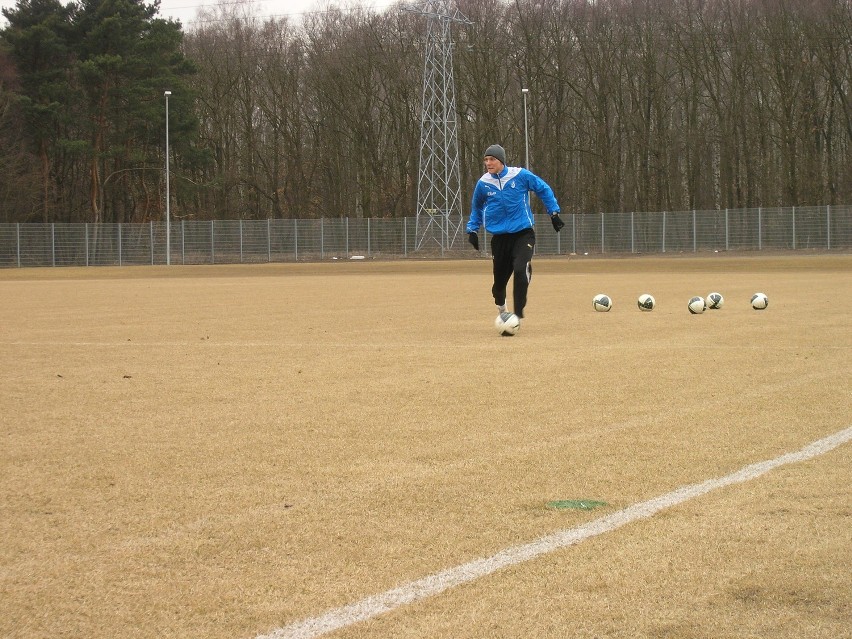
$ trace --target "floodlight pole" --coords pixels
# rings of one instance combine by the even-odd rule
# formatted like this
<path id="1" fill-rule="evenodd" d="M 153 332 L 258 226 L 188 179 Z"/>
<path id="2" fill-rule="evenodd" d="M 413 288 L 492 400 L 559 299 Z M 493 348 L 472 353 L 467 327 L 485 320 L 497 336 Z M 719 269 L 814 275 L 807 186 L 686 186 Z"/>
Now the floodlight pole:
<path id="1" fill-rule="evenodd" d="M 166 199 L 165 208 L 166 230 L 166 263 L 170 266 L 170 177 L 169 138 L 169 97 L 172 95 L 170 90 L 164 91 L 165 103 L 166 128 L 165 143 L 165 174 L 166 188 L 165 195 Z"/>
<path id="2" fill-rule="evenodd" d="M 528 125 L 527 102 L 527 95 L 530 89 L 526 88 L 522 88 L 524 115 L 525 153 L 525 168 L 529 169 L 529 146 Z"/>
<path id="3" fill-rule="evenodd" d="M 525 168 L 530 171 L 529 154 L 528 118 L 527 103 L 527 97 L 529 90 L 528 88 L 522 88 L 524 115 L 524 125 L 525 147 Z M 527 204 L 530 205 L 531 200 L 531 196 L 529 192 L 527 192 Z"/>

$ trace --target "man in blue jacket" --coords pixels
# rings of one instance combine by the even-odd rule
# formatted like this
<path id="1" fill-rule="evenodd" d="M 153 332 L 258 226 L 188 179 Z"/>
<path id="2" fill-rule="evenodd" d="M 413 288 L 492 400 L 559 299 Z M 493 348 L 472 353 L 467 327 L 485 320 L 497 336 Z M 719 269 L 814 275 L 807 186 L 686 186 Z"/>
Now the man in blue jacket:
<path id="1" fill-rule="evenodd" d="M 470 216 L 466 226 L 469 241 L 475 249 L 479 250 L 479 229 L 484 225 L 487 232 L 492 234 L 491 249 L 493 260 L 493 281 L 492 294 L 499 313 L 507 312 L 506 304 L 507 286 L 509 279 L 514 275 L 513 292 L 514 314 L 523 319 L 532 272 L 531 261 L 535 244 L 534 219 L 530 206 L 528 192 L 533 191 L 544 204 L 556 233 L 565 226 L 559 215 L 560 207 L 550 186 L 543 180 L 525 168 L 506 166 L 506 154 L 502 146 L 494 144 L 488 147 L 484 154 L 485 173 L 478 181 L 473 192 Z"/>

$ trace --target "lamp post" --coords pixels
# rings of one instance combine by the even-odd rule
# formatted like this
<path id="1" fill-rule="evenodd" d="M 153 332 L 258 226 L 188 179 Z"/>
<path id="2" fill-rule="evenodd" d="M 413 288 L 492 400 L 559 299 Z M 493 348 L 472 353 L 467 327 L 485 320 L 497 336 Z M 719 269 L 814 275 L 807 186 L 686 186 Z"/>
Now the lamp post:
<path id="1" fill-rule="evenodd" d="M 529 147 L 528 126 L 527 103 L 527 95 L 530 89 L 526 88 L 522 88 L 524 115 L 524 125 L 525 147 L 525 168 L 530 171 L 529 160 Z M 527 191 L 527 206 L 529 207 L 531 198 L 530 193 Z"/>
<path id="2" fill-rule="evenodd" d="M 169 151 L 169 98 L 171 95 L 171 91 L 164 91 L 165 103 L 166 128 L 165 143 L 165 159 L 166 197 L 165 211 L 166 225 L 166 263 L 170 266 L 170 177 L 169 170 L 170 166 Z"/>
<path id="3" fill-rule="evenodd" d="M 529 169 L 529 147 L 528 126 L 527 103 L 527 95 L 530 90 L 526 88 L 522 88 L 523 99 L 524 115 L 524 123 L 525 145 L 526 158 L 525 159 L 525 168 Z"/>

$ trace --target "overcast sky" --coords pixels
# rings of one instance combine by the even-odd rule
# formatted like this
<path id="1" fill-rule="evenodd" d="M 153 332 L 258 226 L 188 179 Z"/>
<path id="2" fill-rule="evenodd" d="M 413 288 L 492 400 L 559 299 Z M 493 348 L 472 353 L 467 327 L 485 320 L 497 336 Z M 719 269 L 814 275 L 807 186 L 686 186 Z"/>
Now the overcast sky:
<path id="1" fill-rule="evenodd" d="M 370 7 L 380 11 L 396 4 L 396 0 L 338 0 L 330 2 L 329 0 L 161 0 L 160 9 L 160 17 L 179 19 L 185 27 L 190 25 L 195 18 L 198 10 L 203 6 L 211 6 L 221 2 L 247 3 L 253 6 L 257 14 L 262 17 L 277 16 L 289 16 L 294 18 L 306 12 L 325 10 L 330 4 L 342 8 L 357 6 Z M 17 0 L 0 0 L 0 8 L 10 8 L 15 6 Z M 5 19 L 0 16 L 0 23 L 6 24 Z M 64 0 L 60 0 L 64 4 L 68 3 Z"/>

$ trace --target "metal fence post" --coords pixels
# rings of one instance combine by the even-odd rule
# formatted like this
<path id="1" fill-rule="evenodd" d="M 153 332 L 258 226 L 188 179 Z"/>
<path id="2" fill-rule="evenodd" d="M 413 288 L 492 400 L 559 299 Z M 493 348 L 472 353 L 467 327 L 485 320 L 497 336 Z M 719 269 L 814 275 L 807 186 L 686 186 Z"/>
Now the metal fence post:
<path id="1" fill-rule="evenodd" d="M 697 252 L 697 231 L 696 214 L 696 210 L 694 209 L 692 210 L 693 232 L 693 252 Z"/>
<path id="2" fill-rule="evenodd" d="M 241 217 L 239 220 L 239 235 L 240 257 L 240 263 L 243 264 L 243 220 Z"/>
<path id="3" fill-rule="evenodd" d="M 184 266 L 186 262 L 185 249 L 185 220 L 181 220 L 181 261 Z"/>
<path id="4" fill-rule="evenodd" d="M 55 235 L 55 223 L 51 223 L 51 252 L 52 266 L 55 267 L 56 265 L 56 258 Z"/>
<path id="5" fill-rule="evenodd" d="M 154 255 L 154 239 L 153 220 L 149 224 L 149 237 L 150 247 L 151 259 L 151 263 L 153 266 L 155 262 Z"/>
<path id="6" fill-rule="evenodd" d="M 662 222 L 662 252 L 665 253 L 666 251 L 666 211 L 663 211 Z"/>
<path id="7" fill-rule="evenodd" d="M 89 238 L 88 231 L 89 223 L 85 223 L 84 226 L 85 242 L 84 240 L 85 254 L 85 266 L 89 267 Z"/>
<path id="8" fill-rule="evenodd" d="M 561 255 L 562 254 L 561 245 L 561 233 L 557 233 L 556 241 L 557 243 L 557 255 Z"/>
<path id="9" fill-rule="evenodd" d="M 324 259 L 324 216 L 320 220 L 320 249 L 321 259 Z"/>
<path id="10" fill-rule="evenodd" d="M 827 205 L 827 249 L 831 251 L 831 205 Z"/>
<path id="11" fill-rule="evenodd" d="M 118 260 L 119 266 L 122 266 L 122 223 L 118 223 Z"/>
<path id="12" fill-rule="evenodd" d="M 633 229 L 633 210 L 630 213 L 630 252 L 635 254 L 636 250 L 636 235 Z"/>
<path id="13" fill-rule="evenodd" d="M 572 213 L 572 254 L 576 254 L 577 250 L 576 245 L 576 217 L 577 217 L 576 213 Z"/>
<path id="14" fill-rule="evenodd" d="M 271 218 L 267 218 L 267 223 L 266 227 L 267 233 L 267 262 L 270 263 L 271 261 Z"/>
<path id="15" fill-rule="evenodd" d="M 350 240 L 349 233 L 350 235 L 349 224 L 349 219 L 348 215 L 345 219 L 345 256 L 348 258 L 350 255 Z"/>
<path id="16" fill-rule="evenodd" d="M 762 250 L 762 207 L 758 207 L 758 250 Z"/>
<path id="17" fill-rule="evenodd" d="M 17 263 L 17 267 L 20 268 L 21 266 L 21 257 L 20 234 L 20 223 L 16 223 L 16 247 Z"/>
<path id="18" fill-rule="evenodd" d="M 605 215 L 602 211 L 601 216 L 601 253 L 604 254 L 605 252 Z"/>
<path id="19" fill-rule="evenodd" d="M 294 257 L 295 261 L 298 261 L 298 220 L 294 218 Z"/>
<path id="20" fill-rule="evenodd" d="M 371 257 L 371 218 L 367 218 L 367 255 Z"/>
<path id="21" fill-rule="evenodd" d="M 407 258 L 407 222 L 408 218 L 407 216 L 403 218 L 403 253 Z"/>
<path id="22" fill-rule="evenodd" d="M 726 206 L 725 213 L 725 250 L 728 251 L 729 249 L 729 211 Z"/>
<path id="23" fill-rule="evenodd" d="M 794 251 L 796 248 L 796 208 L 794 205 L 792 208 L 792 247 Z"/>
<path id="24" fill-rule="evenodd" d="M 211 220 L 211 227 L 210 231 L 211 235 L 211 244 L 210 242 L 211 250 L 211 264 L 215 264 L 215 220 Z"/>

